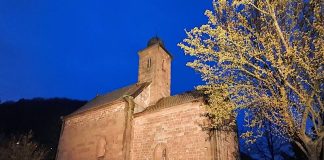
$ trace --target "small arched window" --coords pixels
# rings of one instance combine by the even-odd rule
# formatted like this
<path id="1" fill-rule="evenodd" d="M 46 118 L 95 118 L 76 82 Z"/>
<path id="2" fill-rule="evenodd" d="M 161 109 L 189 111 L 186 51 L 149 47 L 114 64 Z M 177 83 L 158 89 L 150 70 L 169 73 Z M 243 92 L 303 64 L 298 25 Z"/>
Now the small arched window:
<path id="1" fill-rule="evenodd" d="M 152 58 L 148 58 L 147 63 L 147 68 L 150 68 L 152 64 L 151 59 Z"/>
<path id="2" fill-rule="evenodd" d="M 165 71 L 165 60 L 163 58 L 162 63 L 162 70 Z"/>
<path id="3" fill-rule="evenodd" d="M 106 151 L 105 146 L 106 148 L 106 141 L 104 137 L 99 137 L 97 141 L 96 154 L 98 160 L 100 160 L 104 158 Z"/>
<path id="4" fill-rule="evenodd" d="M 167 149 L 165 144 L 161 143 L 159 144 L 157 144 L 154 150 L 154 160 L 166 160 L 168 159 L 167 154 Z"/>

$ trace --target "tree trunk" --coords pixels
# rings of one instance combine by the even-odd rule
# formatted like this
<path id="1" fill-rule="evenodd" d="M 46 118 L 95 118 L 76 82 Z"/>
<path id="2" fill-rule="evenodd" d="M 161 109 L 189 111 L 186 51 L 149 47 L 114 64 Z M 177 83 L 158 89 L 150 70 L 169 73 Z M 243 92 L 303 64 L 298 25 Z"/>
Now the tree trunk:
<path id="1" fill-rule="evenodd" d="M 324 139 L 322 139 L 322 152 L 321 150 L 322 154 L 322 157 L 320 158 L 324 159 Z"/>
<path id="2" fill-rule="evenodd" d="M 309 160 L 320 160 L 320 156 L 314 151 L 315 152 L 310 153 L 309 158 L 308 156 Z"/>
<path id="3" fill-rule="evenodd" d="M 307 147 L 311 150 L 308 151 L 308 155 L 307 156 L 309 160 L 323 160 L 322 157 L 323 159 L 322 155 L 323 153 L 322 149 L 323 151 L 323 147 L 322 143 L 323 139 L 321 139 L 316 141 L 310 142 L 313 144 L 308 144 L 309 147 Z M 320 143 L 317 143 L 317 141 L 320 141 Z"/>

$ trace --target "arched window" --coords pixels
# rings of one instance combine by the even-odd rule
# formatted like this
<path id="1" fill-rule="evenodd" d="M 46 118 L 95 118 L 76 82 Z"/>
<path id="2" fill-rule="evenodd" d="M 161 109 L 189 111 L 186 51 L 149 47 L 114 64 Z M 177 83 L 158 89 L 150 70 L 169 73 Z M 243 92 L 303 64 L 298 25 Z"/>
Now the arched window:
<path id="1" fill-rule="evenodd" d="M 96 151 L 96 155 L 98 160 L 104 159 L 102 158 L 105 156 L 106 148 L 105 150 L 106 145 L 106 141 L 104 137 L 99 137 L 97 142 Z"/>
<path id="2" fill-rule="evenodd" d="M 168 159 L 167 154 L 167 149 L 165 144 L 164 143 L 160 143 L 158 144 L 157 144 L 154 150 L 154 154 L 153 157 L 154 155 L 154 160 L 166 160 Z"/>
<path id="3" fill-rule="evenodd" d="M 165 60 L 163 58 L 162 65 L 162 70 L 165 71 Z"/>
<path id="4" fill-rule="evenodd" d="M 152 64 L 151 59 L 152 58 L 148 58 L 147 63 L 147 68 L 150 68 Z"/>

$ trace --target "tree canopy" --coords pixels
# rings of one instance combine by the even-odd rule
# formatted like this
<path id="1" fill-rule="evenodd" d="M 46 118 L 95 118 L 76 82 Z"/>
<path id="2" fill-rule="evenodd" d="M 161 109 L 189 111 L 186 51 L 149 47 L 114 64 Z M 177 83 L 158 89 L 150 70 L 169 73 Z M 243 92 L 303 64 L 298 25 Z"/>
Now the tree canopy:
<path id="1" fill-rule="evenodd" d="M 317 159 L 324 158 L 323 152 L 324 125 L 324 107 L 323 103 L 324 93 L 324 2 L 320 0 L 312 0 L 308 1 L 300 0 L 295 1 L 289 0 L 214 0 L 213 5 L 213 10 L 208 10 L 204 13 L 208 18 L 208 22 L 187 32 L 187 37 L 179 45 L 187 55 L 193 56 L 194 60 L 186 64 L 200 73 L 202 78 L 207 83 L 197 87 L 209 95 L 208 114 L 212 122 L 209 128 L 216 129 L 222 127 L 227 120 L 237 115 L 237 111 L 244 110 L 246 125 L 255 129 L 244 133 L 240 136 L 245 138 L 247 143 L 252 143 L 263 134 L 264 124 L 265 119 L 273 124 L 272 133 L 284 136 L 296 143 L 309 159 Z M 229 125 L 235 125 L 234 121 Z"/>

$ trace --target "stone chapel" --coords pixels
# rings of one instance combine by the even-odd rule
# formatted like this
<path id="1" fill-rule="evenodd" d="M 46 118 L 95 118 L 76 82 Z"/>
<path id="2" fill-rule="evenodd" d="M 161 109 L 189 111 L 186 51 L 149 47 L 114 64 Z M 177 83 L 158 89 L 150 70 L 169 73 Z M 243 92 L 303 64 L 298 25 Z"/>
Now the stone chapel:
<path id="1" fill-rule="evenodd" d="M 235 131 L 230 132 L 226 131 L 216 131 L 212 136 L 202 129 L 200 123 L 206 118 L 202 115 L 204 112 L 204 105 L 205 101 L 203 95 L 194 91 L 170 96 L 171 66 L 172 56 L 165 48 L 162 41 L 159 38 L 155 37 L 148 41 L 147 47 L 139 52 L 138 82 L 120 89 L 116 90 L 104 95 L 97 96 L 72 114 L 64 117 L 56 159 L 59 160 L 189 160 L 232 160 L 237 158 L 238 147 L 236 135 Z"/>

